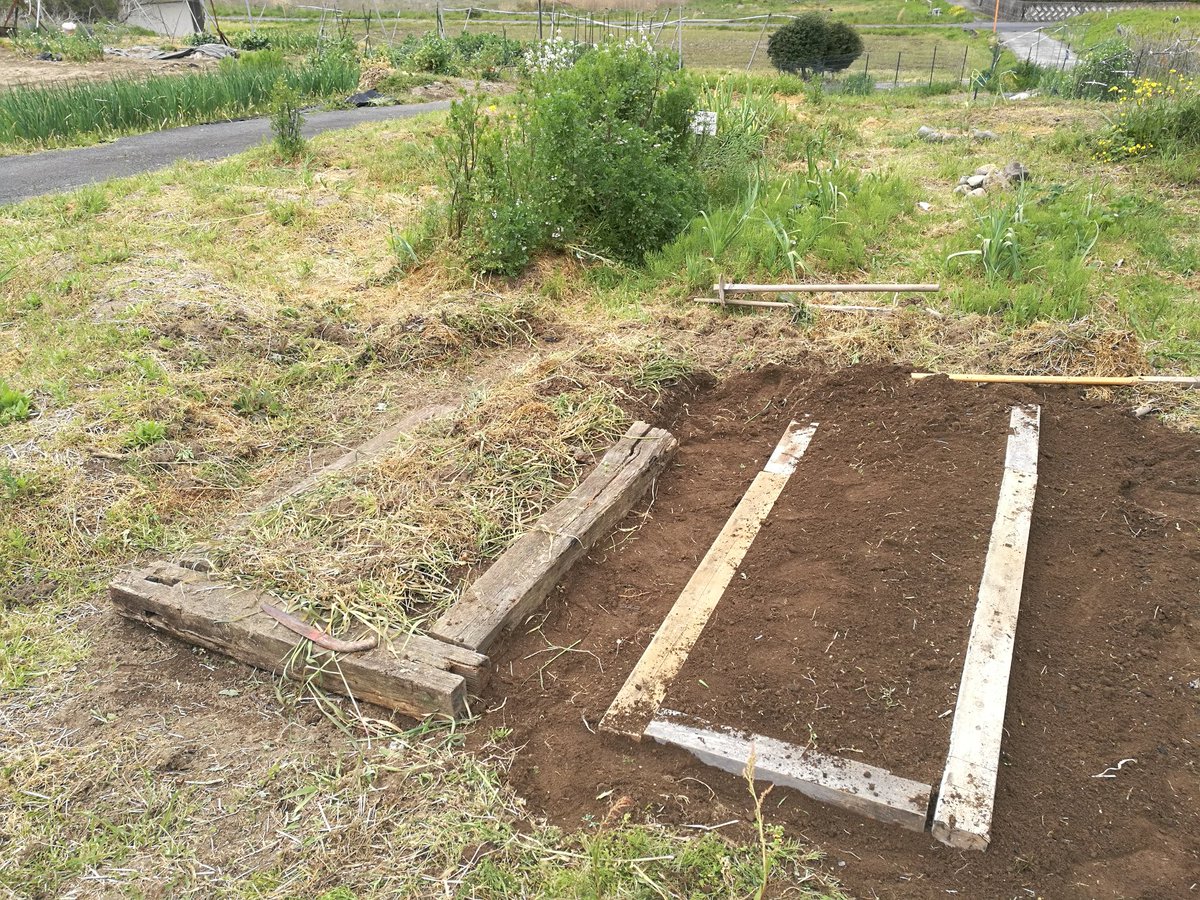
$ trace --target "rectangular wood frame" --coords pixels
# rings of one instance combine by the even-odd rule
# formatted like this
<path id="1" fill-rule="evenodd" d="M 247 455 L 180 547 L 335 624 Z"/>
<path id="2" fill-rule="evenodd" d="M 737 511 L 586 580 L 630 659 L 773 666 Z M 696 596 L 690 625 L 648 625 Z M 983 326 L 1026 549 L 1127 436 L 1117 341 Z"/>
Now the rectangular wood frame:
<path id="1" fill-rule="evenodd" d="M 920 831 L 930 828 L 937 839 L 956 847 L 984 849 L 988 846 L 1009 676 L 1037 476 L 1040 406 L 1015 406 L 1011 411 L 1004 473 L 952 726 L 950 751 L 935 805 L 932 786 L 902 778 L 881 768 L 761 736 L 690 720 L 682 713 L 660 708 L 669 686 L 685 661 L 816 429 L 816 422 L 802 429 L 793 421 L 765 470 L 757 476 L 684 589 L 601 721 L 601 729 L 641 740 L 642 735 L 686 750 L 708 764 L 739 775 L 753 758 L 755 778 L 797 790 L 813 798 L 876 819 Z"/>

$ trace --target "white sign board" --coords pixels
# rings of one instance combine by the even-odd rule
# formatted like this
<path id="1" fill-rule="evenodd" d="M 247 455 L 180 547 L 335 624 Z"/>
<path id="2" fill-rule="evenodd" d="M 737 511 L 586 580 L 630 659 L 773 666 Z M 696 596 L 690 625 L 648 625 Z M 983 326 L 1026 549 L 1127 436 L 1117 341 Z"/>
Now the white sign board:
<path id="1" fill-rule="evenodd" d="M 713 111 L 700 110 L 695 112 L 691 124 L 691 129 L 693 133 L 701 135 L 716 135 L 717 131 L 717 113 Z"/>

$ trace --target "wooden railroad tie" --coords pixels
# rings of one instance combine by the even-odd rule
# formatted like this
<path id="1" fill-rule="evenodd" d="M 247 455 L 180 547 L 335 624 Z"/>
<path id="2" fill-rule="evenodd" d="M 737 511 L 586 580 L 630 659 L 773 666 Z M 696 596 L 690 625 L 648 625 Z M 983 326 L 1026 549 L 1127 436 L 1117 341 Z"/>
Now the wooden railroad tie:
<path id="1" fill-rule="evenodd" d="M 324 689 L 377 704 L 417 718 L 435 714 L 461 719 L 468 714 L 467 693 L 479 691 L 486 676 L 486 656 L 416 634 L 397 635 L 366 651 L 343 655 L 317 650 L 312 658 L 320 664 L 317 669 L 289 663 L 298 646 L 307 642 L 261 610 L 266 598 L 256 592 L 217 581 L 207 575 L 163 561 L 114 579 L 109 588 L 112 601 L 119 614 L 194 645 L 218 652 L 253 666 L 300 681 L 311 679 Z"/>
<path id="2" fill-rule="evenodd" d="M 543 603 L 560 579 L 599 539 L 608 534 L 644 495 L 673 456 L 678 444 L 669 432 L 637 421 L 603 457 L 588 477 L 569 495 L 543 515 L 534 528 L 520 538 L 486 570 L 430 629 L 435 638 L 484 653 L 501 633 L 525 619 Z"/>

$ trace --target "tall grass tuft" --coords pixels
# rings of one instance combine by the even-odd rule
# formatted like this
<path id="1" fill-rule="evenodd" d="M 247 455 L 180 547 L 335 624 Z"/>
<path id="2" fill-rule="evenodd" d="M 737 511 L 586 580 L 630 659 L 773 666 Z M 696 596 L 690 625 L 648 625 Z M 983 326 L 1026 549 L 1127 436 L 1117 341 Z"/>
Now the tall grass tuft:
<path id="1" fill-rule="evenodd" d="M 337 53 L 313 57 L 298 68 L 286 68 L 279 53 L 265 52 L 223 62 L 216 72 L 175 76 L 159 76 L 142 80 L 120 79 L 98 83 L 83 83 L 37 88 L 16 88 L 0 94 L 0 144 L 44 146 L 88 135 L 100 136 L 157 129 L 246 116 L 267 108 L 277 81 L 281 79 L 303 99 L 327 96 L 354 89 L 358 79 L 357 61 Z"/>

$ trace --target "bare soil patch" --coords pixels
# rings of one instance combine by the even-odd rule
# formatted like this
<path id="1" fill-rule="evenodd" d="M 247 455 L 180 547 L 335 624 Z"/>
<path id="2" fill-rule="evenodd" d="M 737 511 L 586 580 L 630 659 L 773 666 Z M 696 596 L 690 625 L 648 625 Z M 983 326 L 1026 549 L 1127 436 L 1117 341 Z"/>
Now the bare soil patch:
<path id="1" fill-rule="evenodd" d="M 1200 547 L 1195 521 L 1200 482 L 1200 441 L 1073 391 L 913 383 L 895 367 L 853 367 L 828 377 L 772 368 L 699 389 L 664 418 L 682 443 L 674 466 L 660 481 L 652 504 L 636 512 L 563 583 L 544 611 L 498 649 L 480 737 L 495 727 L 509 727 L 517 755 L 509 776 L 530 805 L 566 827 L 603 816 L 624 795 L 641 816 L 744 833 L 751 810 L 746 785 L 677 751 L 594 733 L 598 721 L 789 420 L 808 412 L 823 425 L 788 488 L 667 700 L 691 713 L 803 744 L 810 723 L 823 750 L 862 749 L 870 762 L 937 783 L 950 723 L 937 716 L 951 706 L 996 498 L 1009 405 L 1042 403 L 1040 471 L 1008 709 L 992 846 L 987 853 L 955 851 L 931 839 L 856 817 L 777 788 L 766 805 L 767 820 L 827 850 L 829 867 L 855 895 L 896 896 L 1188 897 L 1200 871 L 1199 684 L 1195 623 Z M 1111 777 L 1096 777 L 1123 759 L 1133 759 Z M 875 690 L 891 686 L 892 707 Z"/>
<path id="2" fill-rule="evenodd" d="M 854 394 L 812 400 L 823 407 L 812 443 L 771 513 L 668 694 L 665 706 L 719 723 L 883 767 L 900 775 L 936 786 L 944 763 L 953 707 L 1002 474 L 1010 404 L 996 393 L 979 391 L 947 398 L 944 386 L 921 390 L 899 403 L 895 386 L 881 383 Z"/>
<path id="3" fill-rule="evenodd" d="M 187 60 L 171 61 L 110 57 L 92 62 L 80 63 L 61 61 L 41 60 L 0 47 L 0 89 L 21 86 L 37 86 L 84 81 L 102 81 L 120 77 L 144 77 L 155 74 L 177 74 L 214 66 L 216 61 Z"/>

